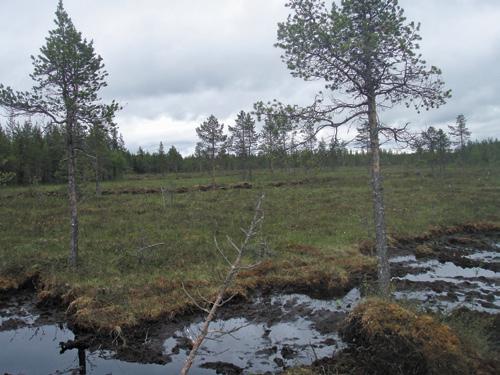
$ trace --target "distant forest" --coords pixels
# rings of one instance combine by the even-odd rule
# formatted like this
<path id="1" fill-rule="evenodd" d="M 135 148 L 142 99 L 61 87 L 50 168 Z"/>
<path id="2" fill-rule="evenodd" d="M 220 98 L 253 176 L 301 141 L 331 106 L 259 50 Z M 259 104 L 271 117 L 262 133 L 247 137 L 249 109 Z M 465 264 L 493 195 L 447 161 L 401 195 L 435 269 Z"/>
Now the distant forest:
<path id="1" fill-rule="evenodd" d="M 94 180 L 97 173 L 100 180 L 117 179 L 128 173 L 143 174 L 162 174 L 186 172 L 229 171 L 248 171 L 244 178 L 250 178 L 252 169 L 275 169 L 298 170 L 331 169 L 344 166 L 368 166 L 370 156 L 368 148 L 361 136 L 354 142 L 347 144 L 334 139 L 328 140 L 323 139 L 317 140 L 313 134 L 305 141 L 298 142 L 297 132 L 290 129 L 270 129 L 270 124 L 265 125 L 260 133 L 255 133 L 255 122 L 242 112 L 252 125 L 247 133 L 239 131 L 245 126 L 238 128 L 238 119 L 235 127 L 229 127 L 227 136 L 222 134 L 223 126 L 212 116 L 207 120 L 208 128 L 213 120 L 220 131 L 217 147 L 210 147 L 210 140 L 204 144 L 201 131 L 197 130 L 200 140 L 194 154 L 183 157 L 174 146 L 166 150 L 161 142 L 155 152 L 148 152 L 140 148 L 134 153 L 126 149 L 122 138 L 115 127 L 102 131 L 97 126 L 78 138 L 79 180 Z M 10 117 L 5 124 L 0 124 L 0 184 L 19 184 L 58 183 L 67 181 L 64 129 L 52 125 L 40 126 L 29 121 L 19 122 Z M 441 172 L 448 164 L 475 165 L 500 165 L 500 141 L 496 139 L 460 142 L 454 141 L 453 132 L 447 133 L 442 130 L 430 127 L 416 136 L 403 153 L 388 149 L 382 150 L 381 159 L 383 165 L 427 166 Z M 245 138 L 252 132 L 250 142 L 245 143 Z"/>

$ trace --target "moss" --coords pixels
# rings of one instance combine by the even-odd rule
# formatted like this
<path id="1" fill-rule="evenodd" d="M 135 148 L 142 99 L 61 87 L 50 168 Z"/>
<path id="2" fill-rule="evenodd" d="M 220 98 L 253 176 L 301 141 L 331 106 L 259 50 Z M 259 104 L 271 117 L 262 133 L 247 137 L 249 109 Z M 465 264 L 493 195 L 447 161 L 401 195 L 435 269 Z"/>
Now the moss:
<path id="1" fill-rule="evenodd" d="M 482 358 L 495 360 L 499 357 L 500 349 L 500 314 L 493 315 L 469 310 L 465 308 L 460 308 L 447 315 L 439 316 L 443 322 L 449 325 L 460 338 L 463 345 L 471 351 L 476 352 Z"/>

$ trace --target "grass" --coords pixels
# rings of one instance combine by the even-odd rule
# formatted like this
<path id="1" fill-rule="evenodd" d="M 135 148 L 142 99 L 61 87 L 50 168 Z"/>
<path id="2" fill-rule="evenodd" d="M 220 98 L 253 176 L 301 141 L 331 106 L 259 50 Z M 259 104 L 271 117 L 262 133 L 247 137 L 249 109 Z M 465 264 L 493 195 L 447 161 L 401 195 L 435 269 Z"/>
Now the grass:
<path id="1" fill-rule="evenodd" d="M 83 198 L 80 204 L 80 266 L 76 272 L 66 267 L 69 248 L 69 216 L 66 197 L 46 194 L 53 191 L 64 194 L 66 186 L 56 185 L 0 188 L 0 289 L 15 287 L 31 276 L 38 275 L 43 287 L 39 292 L 42 298 L 58 297 L 67 304 L 75 322 L 85 327 L 105 331 L 138 324 L 143 320 L 175 315 L 194 308 L 180 286 L 184 283 L 187 288 L 209 296 L 214 294 L 226 266 L 213 248 L 214 234 L 221 243 L 227 234 L 236 240 L 242 238 L 240 228 L 247 226 L 251 218 L 255 201 L 262 191 L 266 194 L 264 205 L 265 217 L 259 240 L 268 243 L 271 255 L 256 270 L 243 272 L 233 290 L 244 296 L 254 288 L 280 287 L 289 285 L 338 287 L 347 284 L 352 273 L 367 272 L 374 264 L 373 259 L 361 256 L 357 248 L 361 241 L 372 239 L 371 200 L 367 168 L 344 168 L 333 171 L 281 173 L 256 172 L 252 190 L 233 189 L 204 192 L 196 191 L 175 195 L 172 205 L 168 200 L 166 207 L 160 194 L 119 194 L 94 197 L 91 183 L 82 186 Z M 392 236 L 409 236 L 418 234 L 434 226 L 446 226 L 481 221 L 500 223 L 500 169 L 448 169 L 443 176 L 433 177 L 426 171 L 392 167 L 385 170 L 385 192 L 388 232 Z M 173 176 L 131 176 L 123 180 L 104 183 L 103 189 L 115 191 L 133 188 L 186 187 L 210 183 L 210 176 L 199 174 Z M 217 177 L 217 183 L 226 185 L 240 181 L 239 172 Z M 272 187 L 270 182 L 287 182 L 283 187 Z M 138 250 L 157 243 L 164 244 L 142 251 Z"/>

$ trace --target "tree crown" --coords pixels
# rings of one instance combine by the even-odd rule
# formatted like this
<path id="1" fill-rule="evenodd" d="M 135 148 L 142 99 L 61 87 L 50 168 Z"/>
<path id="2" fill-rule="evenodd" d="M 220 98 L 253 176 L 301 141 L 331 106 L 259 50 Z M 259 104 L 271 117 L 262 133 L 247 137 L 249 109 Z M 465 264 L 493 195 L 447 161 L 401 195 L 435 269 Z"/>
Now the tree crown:
<path id="1" fill-rule="evenodd" d="M 235 152 L 237 156 L 241 156 L 246 157 L 252 154 L 259 138 L 255 128 L 255 122 L 250 113 L 245 113 L 244 111 L 240 111 L 235 122 L 235 126 L 227 126 L 231 135 L 229 141 L 230 149 Z"/>
<path id="2" fill-rule="evenodd" d="M 15 92 L 9 87 L 0 86 L 0 105 L 10 108 L 20 114 L 41 114 L 50 117 L 52 122 L 60 124 L 66 123 L 69 117 L 83 126 L 105 121 L 111 123 L 115 112 L 120 108 L 114 100 L 109 106 L 101 103 L 98 93 L 106 84 L 107 73 L 104 69 L 104 65 L 100 56 L 95 53 L 93 42 L 83 38 L 81 33 L 77 31 L 71 19 L 63 6 L 62 0 L 60 0 L 55 15 L 55 28 L 49 32 L 45 45 L 41 47 L 39 56 L 32 56 L 34 69 L 30 77 L 34 80 L 35 84 L 31 92 Z"/>
<path id="3" fill-rule="evenodd" d="M 403 102 L 408 105 L 413 104 L 416 109 L 436 107 L 444 103 L 450 92 L 443 89 L 444 84 L 439 77 L 442 72 L 434 66 L 428 67 L 421 55 L 417 53 L 421 38 L 418 33 L 420 25 L 406 20 L 404 13 L 397 0 L 342 0 L 340 7 L 333 2 L 330 9 L 326 8 L 323 0 L 290 0 L 287 5 L 293 12 L 284 23 L 279 24 L 277 46 L 285 50 L 282 58 L 294 76 L 300 77 L 307 80 L 318 79 L 325 81 L 327 89 L 341 92 L 358 100 L 359 105 L 363 105 L 367 98 L 376 97 L 379 104 L 390 106 Z"/>
<path id="4" fill-rule="evenodd" d="M 227 136 L 223 134 L 224 124 L 219 123 L 218 119 L 213 115 L 212 115 L 198 127 L 196 129 L 197 134 L 201 141 L 197 145 L 200 153 L 206 152 L 214 157 L 218 153 L 223 149 Z"/>

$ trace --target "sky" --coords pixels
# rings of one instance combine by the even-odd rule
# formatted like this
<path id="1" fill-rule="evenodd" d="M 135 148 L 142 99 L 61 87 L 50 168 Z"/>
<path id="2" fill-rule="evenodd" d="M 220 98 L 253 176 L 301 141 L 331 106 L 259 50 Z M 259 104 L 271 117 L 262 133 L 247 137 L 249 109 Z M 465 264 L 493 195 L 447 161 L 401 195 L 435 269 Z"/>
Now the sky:
<path id="1" fill-rule="evenodd" d="M 255 101 L 277 99 L 285 103 L 308 104 L 321 87 L 318 82 L 312 83 L 291 76 L 280 58 L 281 51 L 273 46 L 276 41 L 277 23 L 285 20 L 288 13 L 284 0 L 65 0 L 64 4 L 76 27 L 85 38 L 94 40 L 96 50 L 102 57 L 109 75 L 108 86 L 101 95 L 105 101 L 116 99 L 124 107 L 116 118 L 127 147 L 134 152 L 140 146 L 149 151 L 156 151 L 161 140 L 167 147 L 174 145 L 185 155 L 193 151 L 197 139 L 195 129 L 212 113 L 226 125 L 232 125 L 239 110 L 251 111 Z M 500 135 L 500 0 L 399 0 L 407 18 L 421 23 L 421 52 L 428 62 L 442 69 L 447 88 L 452 89 L 452 98 L 441 108 L 420 114 L 402 107 L 397 107 L 379 114 L 382 121 L 388 124 L 410 124 L 415 131 L 430 126 L 446 128 L 448 124 L 454 124 L 457 114 L 465 114 L 473 139 L 496 138 Z M 57 0 L 0 0 L 0 82 L 19 90 L 28 90 L 32 84 L 29 75 L 32 71 L 30 56 L 37 54 L 53 24 Z"/>

